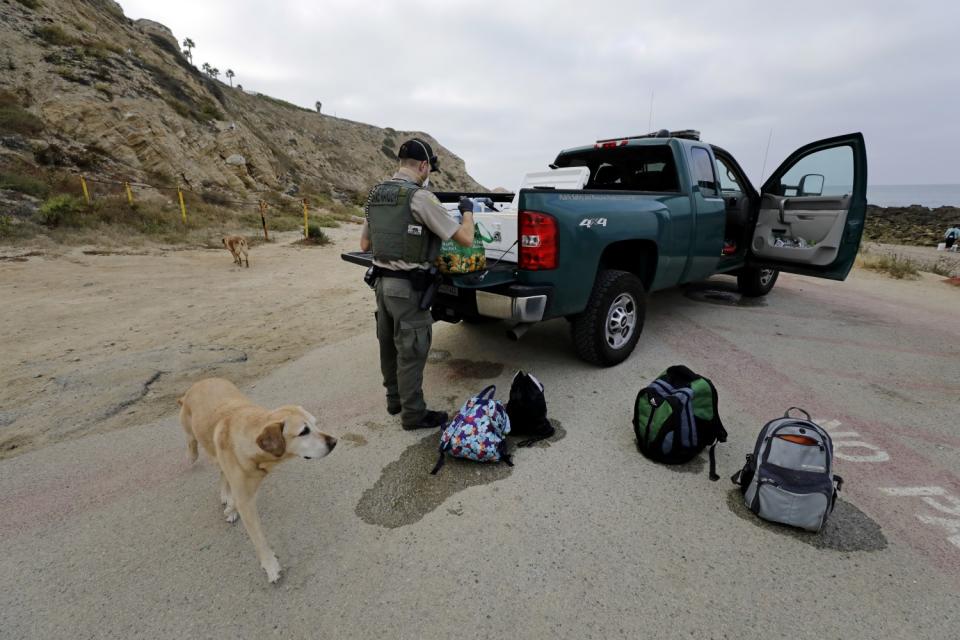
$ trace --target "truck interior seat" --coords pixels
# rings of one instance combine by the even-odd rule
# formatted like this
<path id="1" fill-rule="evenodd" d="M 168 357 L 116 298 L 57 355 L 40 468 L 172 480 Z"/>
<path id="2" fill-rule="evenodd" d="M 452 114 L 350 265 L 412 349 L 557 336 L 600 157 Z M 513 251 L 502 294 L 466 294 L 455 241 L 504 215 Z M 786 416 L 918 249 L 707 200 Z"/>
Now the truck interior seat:
<path id="1" fill-rule="evenodd" d="M 738 194 L 738 195 L 725 197 L 726 205 L 727 226 L 743 227 L 748 224 L 750 215 L 750 200 L 746 195 Z"/>
<path id="2" fill-rule="evenodd" d="M 621 173 L 618 167 L 610 164 L 603 164 L 597 169 L 591 186 L 594 188 L 618 188 L 614 185 L 618 185 L 621 177 Z"/>
<path id="3" fill-rule="evenodd" d="M 679 191 L 679 185 L 676 171 L 671 164 L 666 164 L 658 173 L 654 174 L 657 178 L 655 185 L 654 191 L 667 192 L 672 192 Z"/>

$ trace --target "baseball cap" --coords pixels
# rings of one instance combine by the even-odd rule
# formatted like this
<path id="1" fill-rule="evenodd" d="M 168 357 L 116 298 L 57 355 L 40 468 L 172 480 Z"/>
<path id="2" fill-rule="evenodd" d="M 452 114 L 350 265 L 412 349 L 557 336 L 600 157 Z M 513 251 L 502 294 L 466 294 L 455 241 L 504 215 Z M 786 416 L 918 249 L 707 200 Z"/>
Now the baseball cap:
<path id="1" fill-rule="evenodd" d="M 431 171 L 437 171 L 438 157 L 434 154 L 430 144 L 419 138 L 413 138 L 401 144 L 398 154 L 398 158 L 402 159 L 406 158 L 429 162 L 431 166 Z"/>

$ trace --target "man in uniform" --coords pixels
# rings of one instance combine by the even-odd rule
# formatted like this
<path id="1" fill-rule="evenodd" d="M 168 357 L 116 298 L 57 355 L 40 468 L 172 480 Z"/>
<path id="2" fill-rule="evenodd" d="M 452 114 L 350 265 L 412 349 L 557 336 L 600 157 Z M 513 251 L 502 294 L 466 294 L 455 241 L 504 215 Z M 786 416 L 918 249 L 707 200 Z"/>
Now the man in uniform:
<path id="1" fill-rule="evenodd" d="M 447 422 L 447 413 L 427 410 L 422 391 L 423 373 L 432 338 L 432 318 L 429 308 L 421 308 L 421 297 L 432 281 L 429 271 L 439 254 L 441 241 L 451 239 L 466 247 L 472 246 L 474 235 L 472 202 L 462 201 L 463 220 L 460 224 L 450 216 L 436 197 L 426 189 L 429 173 L 437 169 L 437 159 L 427 141 L 415 137 L 402 144 L 398 152 L 399 168 L 392 178 L 375 186 L 370 192 L 360 244 L 361 251 L 372 251 L 376 294 L 376 330 L 380 348 L 381 370 L 386 391 L 387 411 L 392 415 L 400 414 L 403 429 L 437 428 Z"/>

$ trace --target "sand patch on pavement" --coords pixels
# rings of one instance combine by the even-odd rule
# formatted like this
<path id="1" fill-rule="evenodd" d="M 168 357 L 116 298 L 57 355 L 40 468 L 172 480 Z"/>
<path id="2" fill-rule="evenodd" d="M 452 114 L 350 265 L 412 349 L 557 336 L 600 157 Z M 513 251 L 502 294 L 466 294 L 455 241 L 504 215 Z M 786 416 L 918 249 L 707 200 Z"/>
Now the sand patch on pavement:
<path id="1" fill-rule="evenodd" d="M 0 262 L 0 324 L 3 328 L 0 374 L 0 460 L 52 443 L 145 422 L 176 411 L 176 400 L 195 380 L 209 376 L 226 376 L 241 387 L 315 347 L 368 330 L 367 310 L 372 319 L 372 298 L 361 280 L 362 270 L 339 259 L 340 252 L 354 248 L 360 231 L 352 225 L 328 231 L 334 241 L 330 246 L 302 248 L 291 244 L 300 237 L 295 233 L 277 234 L 275 242 L 252 247 L 250 269 L 232 265 L 230 253 L 222 249 L 175 249 L 158 246 L 106 251 L 93 247 L 44 247 L 44 251 L 9 250 L 11 259 Z"/>

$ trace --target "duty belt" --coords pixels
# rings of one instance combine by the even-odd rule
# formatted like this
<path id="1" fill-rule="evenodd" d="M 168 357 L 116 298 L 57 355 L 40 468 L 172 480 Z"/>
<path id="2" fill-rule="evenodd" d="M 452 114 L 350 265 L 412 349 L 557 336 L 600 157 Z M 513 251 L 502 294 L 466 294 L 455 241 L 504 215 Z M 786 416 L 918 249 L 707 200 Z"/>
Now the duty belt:
<path id="1" fill-rule="evenodd" d="M 403 279 L 409 280 L 414 291 L 420 292 L 419 307 L 422 310 L 430 309 L 441 280 L 437 267 L 432 265 L 428 270 L 420 269 L 415 269 L 407 271 L 397 271 L 371 265 L 364 277 L 364 281 L 373 289 L 377 279 L 381 277 Z"/>
<path id="2" fill-rule="evenodd" d="M 374 276 L 377 277 L 393 278 L 413 280 L 423 276 L 416 275 L 416 272 L 426 273 L 426 271 L 422 269 L 406 270 L 404 271 L 387 269 L 382 267 L 374 266 Z"/>

